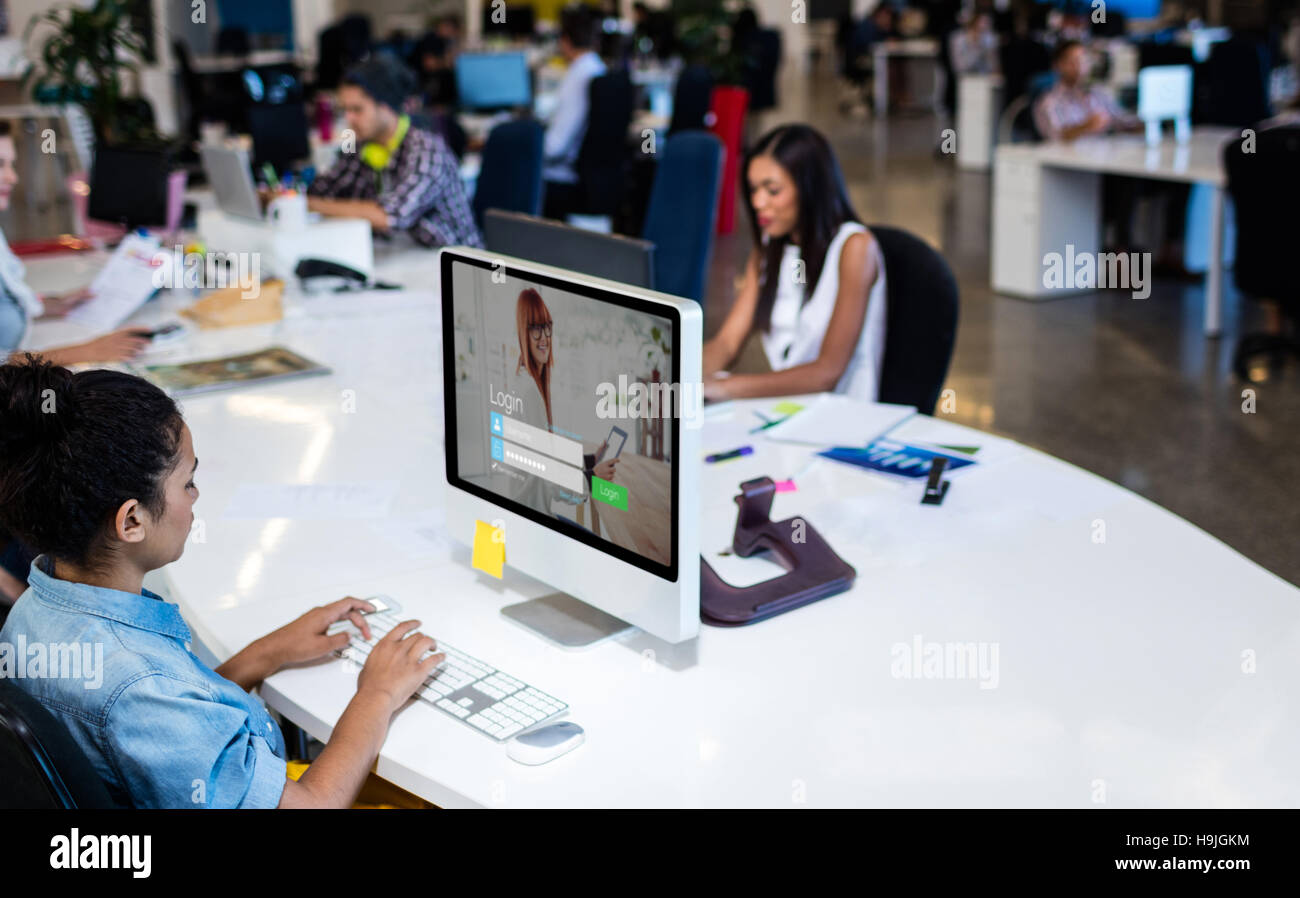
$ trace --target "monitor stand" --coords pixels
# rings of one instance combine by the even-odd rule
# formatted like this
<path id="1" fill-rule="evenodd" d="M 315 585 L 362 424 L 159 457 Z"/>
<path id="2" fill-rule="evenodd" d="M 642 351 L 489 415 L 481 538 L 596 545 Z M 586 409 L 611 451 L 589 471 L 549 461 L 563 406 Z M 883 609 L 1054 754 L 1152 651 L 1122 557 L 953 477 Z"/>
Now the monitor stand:
<path id="1" fill-rule="evenodd" d="M 565 593 L 558 592 L 501 608 L 502 615 L 550 643 L 568 650 L 587 649 L 632 630 L 631 625 Z"/>

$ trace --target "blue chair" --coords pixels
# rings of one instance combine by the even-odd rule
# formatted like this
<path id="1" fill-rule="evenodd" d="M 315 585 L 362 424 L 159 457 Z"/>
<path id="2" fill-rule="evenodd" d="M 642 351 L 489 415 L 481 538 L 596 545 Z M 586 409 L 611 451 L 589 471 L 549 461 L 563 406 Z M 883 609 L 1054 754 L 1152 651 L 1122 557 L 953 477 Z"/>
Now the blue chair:
<path id="1" fill-rule="evenodd" d="M 543 191 L 542 170 L 544 132 L 540 123 L 530 119 L 519 119 L 500 124 L 491 130 L 482 152 L 481 166 L 473 199 L 473 212 L 478 228 L 482 229 L 484 212 L 489 208 L 535 215 L 540 215 Z"/>
<path id="2" fill-rule="evenodd" d="M 710 263 L 723 161 L 723 146 L 716 136 L 708 132 L 690 131 L 675 135 L 664 142 L 652 188 L 642 236 L 655 244 L 654 281 L 656 290 L 702 302 Z"/>

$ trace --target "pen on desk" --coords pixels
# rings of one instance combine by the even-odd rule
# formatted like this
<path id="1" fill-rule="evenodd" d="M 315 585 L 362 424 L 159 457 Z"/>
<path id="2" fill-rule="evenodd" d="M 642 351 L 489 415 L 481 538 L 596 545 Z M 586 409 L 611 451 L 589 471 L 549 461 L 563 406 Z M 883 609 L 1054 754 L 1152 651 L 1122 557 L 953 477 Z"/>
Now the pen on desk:
<path id="1" fill-rule="evenodd" d="M 754 449 L 750 446 L 743 446 L 736 449 L 724 452 L 716 453 L 709 455 L 705 458 L 706 463 L 715 463 L 733 459 L 752 454 Z"/>

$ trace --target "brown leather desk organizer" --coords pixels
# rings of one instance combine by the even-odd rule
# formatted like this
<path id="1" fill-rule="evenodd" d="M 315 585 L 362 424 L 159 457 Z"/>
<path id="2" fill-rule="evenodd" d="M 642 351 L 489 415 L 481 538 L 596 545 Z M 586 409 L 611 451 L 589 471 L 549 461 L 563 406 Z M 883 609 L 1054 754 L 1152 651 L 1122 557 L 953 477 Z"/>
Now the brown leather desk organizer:
<path id="1" fill-rule="evenodd" d="M 763 550 L 769 551 L 775 560 L 787 569 L 787 573 L 749 587 L 735 587 L 721 579 L 705 559 L 701 556 L 701 618 L 704 623 L 720 626 L 736 626 L 756 622 L 847 590 L 852 586 L 857 572 L 836 553 L 807 520 L 799 516 L 775 523 L 769 519 L 776 484 L 769 476 L 742 482 L 737 498 L 738 512 L 732 548 L 740 557 L 750 557 Z"/>

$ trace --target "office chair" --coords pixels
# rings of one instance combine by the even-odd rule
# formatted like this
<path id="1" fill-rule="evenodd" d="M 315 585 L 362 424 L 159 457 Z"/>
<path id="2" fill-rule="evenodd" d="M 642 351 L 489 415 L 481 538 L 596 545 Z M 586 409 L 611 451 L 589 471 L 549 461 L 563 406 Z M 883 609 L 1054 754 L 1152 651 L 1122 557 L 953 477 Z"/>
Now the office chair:
<path id="1" fill-rule="evenodd" d="M 1195 104 L 1193 118 L 1198 123 L 1240 127 L 1247 127 L 1272 115 L 1269 97 L 1269 74 L 1266 49 L 1263 42 L 1246 36 L 1239 36 L 1213 45 L 1208 60 L 1196 68 L 1194 83 Z"/>
<path id="2" fill-rule="evenodd" d="M 711 132 L 683 132 L 666 140 L 654 179 L 642 234 L 643 238 L 654 243 L 654 282 L 656 290 L 702 302 L 711 258 L 713 233 L 716 220 L 723 165 L 723 145 Z"/>
<path id="3" fill-rule="evenodd" d="M 1278 210 L 1300 209 L 1300 125 L 1258 130 L 1253 154 L 1244 151 L 1243 140 L 1230 140 L 1223 149 L 1228 191 L 1236 207 L 1236 232 L 1234 278 L 1237 288 L 1250 297 L 1275 299 L 1292 328 L 1292 334 L 1250 334 L 1240 337 L 1234 353 L 1233 369 L 1243 381 L 1252 381 L 1265 360 L 1271 369 L 1280 369 L 1288 355 L 1300 359 L 1300 340 L 1295 332 L 1300 318 L 1300 289 L 1296 283 L 1293 259 L 1300 242 L 1300 218 L 1293 214 L 1278 214 Z"/>
<path id="4" fill-rule="evenodd" d="M 1056 76 L 1054 72 L 1049 71 L 1036 74 L 1028 79 L 1025 93 L 1008 103 L 999 117 L 996 132 L 995 143 L 999 145 L 1009 143 L 1042 142 L 1043 136 L 1039 131 L 1033 115 L 1034 108 L 1041 96 L 1055 84 Z"/>
<path id="5" fill-rule="evenodd" d="M 1030 92 L 1030 79 L 1036 76 L 1052 70 L 1050 51 L 1041 42 L 1028 38 L 1014 38 L 1002 46 L 999 51 L 999 61 L 1004 83 L 1004 96 L 1008 104 L 1015 99 Z"/>
<path id="6" fill-rule="evenodd" d="M 89 760 L 61 723 L 36 700 L 24 692 L 10 678 L 0 678 L 0 768 L 6 772 L 0 779 L 0 809 L 71 809 L 76 808 L 109 809 L 119 807 L 95 772 Z"/>
<path id="7" fill-rule="evenodd" d="M 774 29 L 759 29 L 752 39 L 754 53 L 753 68 L 746 74 L 750 96 L 749 111 L 754 112 L 773 108 L 777 105 L 776 86 L 776 78 L 782 54 L 782 43 L 780 31 Z"/>
<path id="8" fill-rule="evenodd" d="M 628 148 L 628 133 L 635 101 L 635 89 L 626 70 L 616 69 L 593 79 L 589 86 L 589 109 L 586 127 L 576 163 L 580 191 L 581 213 L 614 217 L 620 206 L 631 158 Z"/>
<path id="9" fill-rule="evenodd" d="M 478 228 L 482 230 L 484 213 L 489 208 L 535 215 L 540 215 L 543 192 L 542 172 L 544 131 L 539 123 L 531 119 L 518 119 L 503 123 L 492 129 L 483 148 L 481 166 L 473 201 L 473 212 Z"/>
<path id="10" fill-rule="evenodd" d="M 886 333 L 878 397 L 881 402 L 913 405 L 923 414 L 932 414 L 948 371 L 955 342 L 959 302 L 958 287 L 951 269 L 939 253 L 919 238 L 903 230 L 885 226 L 870 225 L 869 229 L 880 246 L 886 274 Z"/>
<path id="11" fill-rule="evenodd" d="M 673 110 L 667 135 L 671 136 L 681 131 L 706 129 L 714 81 L 712 73 L 708 66 L 696 64 L 687 66 L 680 73 L 674 89 Z"/>

